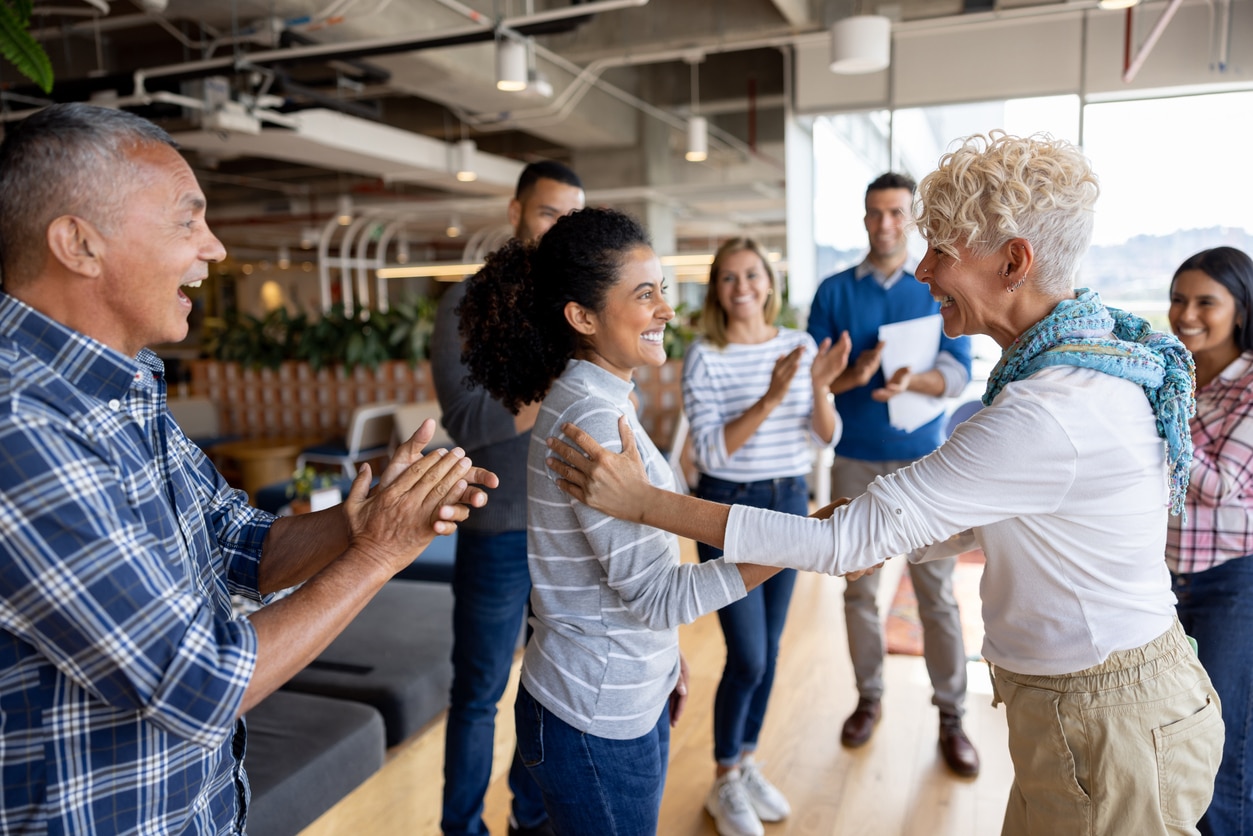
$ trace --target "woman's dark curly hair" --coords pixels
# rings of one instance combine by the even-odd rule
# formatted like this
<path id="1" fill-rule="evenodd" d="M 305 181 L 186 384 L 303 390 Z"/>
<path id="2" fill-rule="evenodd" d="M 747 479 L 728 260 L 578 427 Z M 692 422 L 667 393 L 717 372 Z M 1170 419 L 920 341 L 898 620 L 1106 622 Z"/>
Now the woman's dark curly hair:
<path id="1" fill-rule="evenodd" d="M 1182 273 L 1191 270 L 1198 270 L 1220 284 L 1232 294 L 1236 307 L 1236 318 L 1234 336 L 1237 346 L 1242 352 L 1253 349 L 1253 259 L 1243 251 L 1232 247 L 1220 246 L 1197 253 L 1185 260 L 1172 277 L 1171 288 L 1173 293 L 1174 280 Z"/>
<path id="2" fill-rule="evenodd" d="M 616 210 L 588 208 L 560 218 L 535 245 L 513 240 L 487 257 L 484 266 L 470 280 L 459 310 L 464 363 L 468 366 L 470 383 L 481 386 L 515 415 L 523 404 L 542 399 L 577 350 L 579 335 L 569 326 L 563 309 L 571 300 L 594 312 L 602 311 L 609 288 L 617 282 L 625 256 L 638 246 L 652 246 L 646 232 L 636 220 Z"/>

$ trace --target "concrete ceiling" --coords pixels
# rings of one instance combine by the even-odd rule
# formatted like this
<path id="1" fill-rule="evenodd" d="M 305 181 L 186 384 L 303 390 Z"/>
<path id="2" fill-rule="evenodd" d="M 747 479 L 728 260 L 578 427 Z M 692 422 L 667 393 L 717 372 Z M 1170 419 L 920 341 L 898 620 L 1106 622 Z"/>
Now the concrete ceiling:
<path id="1" fill-rule="evenodd" d="M 164 124 L 178 138 L 209 196 L 211 222 L 230 250 L 243 257 L 259 257 L 325 226 L 341 193 L 385 216 L 398 218 L 425 258 L 458 258 L 465 240 L 444 236 L 453 215 L 467 231 L 498 225 L 522 164 L 548 157 L 572 164 L 588 187 L 589 202 L 638 210 L 653 203 L 673 210 L 676 249 L 704 249 L 715 239 L 742 231 L 781 243 L 785 216 L 782 142 L 787 43 L 819 35 L 832 18 L 853 12 L 853 2 L 820 3 L 816 0 L 521 0 L 230 0 L 63 0 L 34 21 L 32 28 L 54 60 L 57 80 L 51 99 L 116 101 Z M 495 37 L 530 36 L 535 71 L 544 81 L 525 93 L 506 93 L 495 89 Z M 711 120 L 710 158 L 701 164 L 683 162 L 684 127 L 691 112 L 695 62 L 700 112 Z M 901 18 L 961 13 L 962 0 L 908 0 L 891 8 Z M 478 181 L 463 183 L 454 178 L 456 141 L 466 138 L 476 141 Z M 17 85 L 6 67 L 11 92 L 3 104 L 12 113 L 44 99 L 38 91 Z"/>

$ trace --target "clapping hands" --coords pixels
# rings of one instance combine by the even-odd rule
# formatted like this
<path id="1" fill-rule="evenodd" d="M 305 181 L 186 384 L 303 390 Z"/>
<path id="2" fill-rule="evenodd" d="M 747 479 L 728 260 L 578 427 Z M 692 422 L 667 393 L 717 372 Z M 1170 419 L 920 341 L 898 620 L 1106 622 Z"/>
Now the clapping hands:
<path id="1" fill-rule="evenodd" d="M 847 368 L 851 349 L 851 340 L 846 330 L 834 341 L 830 338 L 824 339 L 820 345 L 811 367 L 811 376 L 815 390 L 825 394 L 834 382 Z"/>

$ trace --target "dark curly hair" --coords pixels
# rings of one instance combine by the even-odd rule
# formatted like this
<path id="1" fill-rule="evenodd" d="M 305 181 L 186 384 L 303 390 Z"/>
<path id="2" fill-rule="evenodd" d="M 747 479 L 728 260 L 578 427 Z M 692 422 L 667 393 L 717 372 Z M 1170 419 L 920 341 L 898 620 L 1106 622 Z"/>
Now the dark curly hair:
<path id="1" fill-rule="evenodd" d="M 542 399 L 578 348 L 578 336 L 565 319 L 565 305 L 572 301 L 599 313 L 628 253 L 639 246 L 652 246 L 646 231 L 634 218 L 615 210 L 588 208 L 560 218 L 535 245 L 513 240 L 487 257 L 484 266 L 470 280 L 459 310 L 463 355 L 471 385 L 480 385 L 515 415 L 524 404 Z"/>

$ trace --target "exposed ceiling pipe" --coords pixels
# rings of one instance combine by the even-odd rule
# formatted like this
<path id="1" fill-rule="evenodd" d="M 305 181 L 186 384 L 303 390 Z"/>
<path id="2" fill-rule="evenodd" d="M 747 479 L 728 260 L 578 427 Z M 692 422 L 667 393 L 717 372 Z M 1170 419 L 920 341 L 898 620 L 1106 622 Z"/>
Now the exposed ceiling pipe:
<path id="1" fill-rule="evenodd" d="M 599 13 L 646 6 L 650 0 L 592 0 L 592 2 L 577 4 L 564 9 L 559 8 L 512 18 L 502 18 L 501 25 L 515 30 L 524 25 L 537 25 L 571 18 L 588 17 Z"/>
<path id="2" fill-rule="evenodd" d="M 1170 0 L 1130 64 L 1126 66 L 1122 78 L 1125 83 L 1131 83 L 1135 77 L 1175 13 L 1182 4 L 1183 0 Z"/>
<path id="3" fill-rule="evenodd" d="M 580 67 L 554 52 L 536 44 L 536 54 L 571 73 L 575 78 L 555 101 L 544 107 L 485 116 L 453 109 L 462 120 L 482 131 L 505 130 L 519 125 L 532 126 L 558 124 L 566 119 L 593 86 L 679 131 L 686 131 L 687 120 L 662 110 L 600 79 L 604 72 L 612 68 L 684 60 L 690 56 L 692 48 L 674 49 L 653 53 L 611 57 L 594 60 L 585 67 Z M 793 31 L 741 41 L 720 43 L 701 50 L 706 54 L 745 51 L 753 49 L 779 47 L 796 43 L 798 37 Z M 748 157 L 754 157 L 782 170 L 782 164 L 759 153 L 731 134 L 711 124 L 708 131 L 725 145 Z"/>
<path id="4" fill-rule="evenodd" d="M 456 46 L 491 40 L 496 36 L 491 29 L 479 24 L 416 35 L 388 36 L 341 43 L 327 43 L 297 47 L 254 51 L 241 56 L 224 56 L 150 68 L 143 71 L 146 79 L 187 80 L 274 64 L 337 60 L 348 60 L 434 48 Z M 503 19 L 501 24 L 523 36 L 548 27 L 555 21 L 578 18 L 622 8 L 645 5 L 649 0 L 596 0 L 577 6 Z M 130 74 L 113 74 L 105 76 L 54 85 L 53 101 L 82 100 L 95 92 L 112 89 L 123 95 L 131 93 L 123 87 L 131 78 Z"/>

